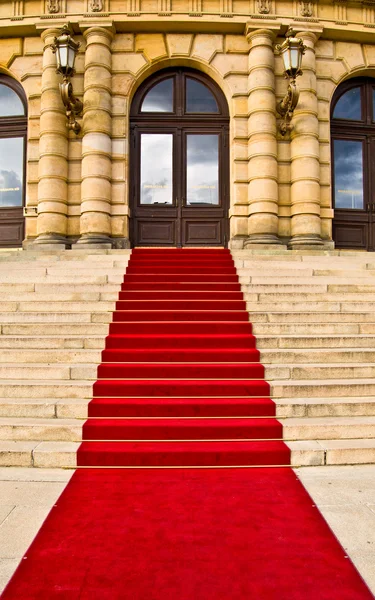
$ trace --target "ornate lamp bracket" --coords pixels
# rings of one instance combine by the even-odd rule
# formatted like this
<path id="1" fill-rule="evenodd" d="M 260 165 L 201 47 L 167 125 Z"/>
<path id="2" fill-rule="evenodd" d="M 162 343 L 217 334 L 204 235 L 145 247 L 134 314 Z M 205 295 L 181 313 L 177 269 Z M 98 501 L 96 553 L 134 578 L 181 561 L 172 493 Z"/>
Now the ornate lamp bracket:
<path id="1" fill-rule="evenodd" d="M 295 37 L 293 30 L 289 29 L 286 34 L 286 40 L 281 44 L 275 45 L 275 50 L 282 56 L 284 64 L 284 74 L 286 79 L 290 79 L 287 91 L 283 99 L 278 103 L 276 108 L 277 112 L 282 118 L 279 127 L 280 132 L 283 137 L 292 129 L 290 122 L 293 116 L 294 111 L 298 103 L 300 93 L 296 83 L 296 77 L 302 75 L 301 65 L 302 61 L 302 57 L 306 50 L 305 46 L 302 39 Z"/>
<path id="2" fill-rule="evenodd" d="M 83 109 L 83 105 L 81 101 L 74 96 L 72 83 L 70 82 L 68 78 L 64 77 L 63 82 L 59 84 L 60 91 L 63 103 L 66 108 L 66 115 L 68 120 L 67 125 L 68 129 L 74 131 L 75 135 L 79 133 L 81 129 L 81 125 L 77 122 L 76 117 L 81 115 Z"/>
<path id="3" fill-rule="evenodd" d="M 59 84 L 62 101 L 66 109 L 67 123 L 68 129 L 74 131 L 75 135 L 79 133 L 81 129 L 81 125 L 77 122 L 76 117 L 82 113 L 83 105 L 81 101 L 74 96 L 72 84 L 70 78 L 75 74 L 74 64 L 77 52 L 81 44 L 72 39 L 69 28 L 65 26 L 61 31 L 59 36 L 54 38 L 54 43 L 50 46 L 57 59 L 57 70 L 56 72 L 63 75 L 63 82 Z"/>

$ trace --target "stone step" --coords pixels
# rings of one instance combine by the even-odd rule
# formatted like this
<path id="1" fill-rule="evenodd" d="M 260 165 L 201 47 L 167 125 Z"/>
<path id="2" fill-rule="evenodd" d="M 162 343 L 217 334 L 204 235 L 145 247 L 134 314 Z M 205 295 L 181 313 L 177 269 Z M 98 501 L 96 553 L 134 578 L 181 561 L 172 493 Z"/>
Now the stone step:
<path id="1" fill-rule="evenodd" d="M 70 284 L 74 284 L 77 280 L 76 274 L 69 270 L 64 274 L 62 273 L 58 275 L 48 275 L 42 272 L 43 270 L 39 269 L 40 272 L 32 271 L 27 273 L 24 271 L 18 272 L 14 270 L 8 273 L 0 272 L 0 284 L 7 283 L 28 283 L 31 278 L 34 284 Z M 91 275 L 87 273 L 80 275 L 79 280 L 80 287 L 81 286 L 86 283 L 99 285 L 109 283 L 121 283 L 123 278 L 123 273 L 118 275 L 105 274 L 101 275 L 94 273 Z"/>
<path id="2" fill-rule="evenodd" d="M 309 292 L 301 293 L 296 285 L 294 291 L 289 293 L 276 292 L 264 293 L 258 293 L 258 301 L 264 303 L 269 303 L 278 302 L 282 303 L 291 301 L 294 303 L 301 302 L 305 302 L 309 303 L 314 302 L 339 302 L 342 304 L 350 302 L 351 303 L 359 303 L 366 302 L 375 303 L 375 293 L 361 293 L 333 292 L 311 293 Z M 242 286 L 249 288 L 244 297 L 248 300 L 248 295 L 254 295 L 254 291 L 251 285 L 249 286 Z"/>
<path id="3" fill-rule="evenodd" d="M 328 440 L 294 441 L 287 442 L 288 447 L 291 449 L 291 466 L 343 465 L 366 464 L 375 464 L 375 440 L 373 439 L 350 439 Z"/>
<path id="4" fill-rule="evenodd" d="M 7 363 L 16 363 L 20 365 L 23 363 L 30 365 L 37 363 L 41 364 L 46 363 L 51 364 L 62 363 L 66 363 L 71 366 L 77 363 L 96 363 L 100 364 L 101 360 L 101 350 L 76 349 L 70 350 L 48 348 L 46 349 L 6 349 L 0 348 L 0 365 L 4 366 Z"/>
<path id="5" fill-rule="evenodd" d="M 375 273 L 375 271 L 360 271 L 362 272 L 357 271 L 350 275 L 350 279 L 348 276 L 339 277 L 329 276 L 310 276 L 308 277 L 300 275 L 288 276 L 280 276 L 276 273 L 271 276 L 265 274 L 265 270 L 263 270 L 263 276 L 256 274 L 240 278 L 240 283 L 244 285 L 276 285 L 293 285 L 298 286 L 302 285 L 306 286 L 311 285 L 326 285 L 330 286 L 337 285 L 348 285 L 349 280 L 351 285 L 360 286 L 371 285 L 372 287 L 375 283 L 374 276 L 369 273 Z"/>
<path id="6" fill-rule="evenodd" d="M 108 321 L 103 323 L 103 319 L 98 320 L 98 322 L 93 322 L 89 320 L 82 319 L 72 323 L 73 319 L 68 319 L 70 323 L 58 322 L 43 322 L 35 323 L 34 320 L 30 323 L 11 323 L 2 325 L 0 338 L 7 336 L 17 336 L 21 335 L 30 336 L 45 336 L 45 334 L 52 335 L 79 335 L 87 337 L 94 335 L 101 334 L 105 337 L 108 333 Z M 0 347 L 7 347 L 1 344 L 0 340 Z"/>
<path id="7" fill-rule="evenodd" d="M 265 302 L 253 302 L 249 301 L 248 294 L 244 294 L 247 304 L 247 309 L 250 313 L 255 312 L 263 312 L 267 313 L 272 312 L 315 312 L 362 312 L 366 311 L 375 314 L 375 302 L 369 302 L 364 299 L 362 302 L 344 301 L 330 302 L 325 300 L 317 301 L 295 301 Z"/>
<path id="8" fill-rule="evenodd" d="M 287 380 L 272 381 L 271 386 L 271 396 L 273 399 L 286 398 L 310 398 L 351 397 L 358 397 L 375 396 L 375 379 L 330 379 L 328 380 Z"/>
<path id="9" fill-rule="evenodd" d="M 283 420 L 283 435 L 285 441 L 345 439 L 375 439 L 375 416 L 366 416 L 360 417 L 332 417 L 290 418 Z M 74 441 L 78 442 L 82 440 L 82 427 L 85 420 L 73 419 L 0 417 L 0 441 Z"/>
<path id="10" fill-rule="evenodd" d="M 276 415 L 281 418 L 296 417 L 334 417 L 367 416 L 375 416 L 375 396 L 360 397 L 333 397 L 329 398 L 324 396 L 319 398 L 314 398 L 310 397 L 304 398 L 282 398 L 274 399 L 276 403 Z"/>
<path id="11" fill-rule="evenodd" d="M 37 292 L 33 291 L 21 293 L 12 291 L 3 291 L 1 285 L 1 290 L 0 311 L 4 311 L 4 304 L 11 302 L 17 304 L 21 302 L 49 302 L 53 307 L 53 303 L 71 302 L 75 303 L 80 302 L 84 303 L 89 302 L 99 302 L 101 299 L 101 292 L 70 292 L 69 290 L 61 291 L 57 298 L 56 293 L 51 293 L 47 290 L 44 292 Z M 113 298 L 113 300 L 117 300 L 118 293 Z"/>
<path id="12" fill-rule="evenodd" d="M 14 302 L 0 302 L 0 313 L 8 312 L 12 312 L 15 310 L 20 313 L 48 313 L 52 312 L 59 313 L 77 313 L 105 311 L 113 312 L 115 309 L 115 302 L 105 302 L 101 301 L 93 302 L 62 302 L 57 299 L 52 302 L 28 302 L 21 300 L 18 303 Z M 6 312 L 4 309 L 5 305 L 7 308 Z"/>
<path id="13" fill-rule="evenodd" d="M 281 364 L 292 366 L 302 364 L 306 365 L 320 363 L 326 364 L 331 364 L 332 367 L 336 367 L 338 362 L 346 365 L 349 363 L 358 363 L 362 365 L 365 363 L 375 363 L 375 349 L 350 349 L 322 348 L 314 350 L 310 349 L 282 349 L 272 350 L 263 349 L 260 353 L 260 362 L 267 366 Z"/>
<path id="14" fill-rule="evenodd" d="M 352 334 L 360 334 L 362 325 L 358 323 L 303 323 L 261 323 L 255 322 L 253 326 L 253 331 L 254 335 L 272 335 L 276 336 L 281 335 L 317 335 L 321 334 L 325 335 L 330 334 L 341 334 L 345 335 Z M 373 323 L 374 332 L 367 332 L 370 333 L 375 333 L 375 323 Z"/>
<path id="15" fill-rule="evenodd" d="M 349 439 L 355 438 L 360 439 L 362 438 L 369 439 L 375 438 L 375 416 L 362 416 L 360 417 L 320 417 L 298 418 L 290 418 L 283 420 L 283 436 L 286 441 L 312 440 Z"/>
<path id="16" fill-rule="evenodd" d="M 291 261 L 289 263 L 285 260 L 281 261 L 277 260 L 268 260 L 266 265 L 262 266 L 264 271 L 264 267 L 271 272 L 273 272 L 277 269 L 281 268 L 293 272 L 297 272 L 312 269 L 314 271 L 318 269 L 333 270 L 347 270 L 351 271 L 358 270 L 370 270 L 374 268 L 373 264 L 365 261 L 353 260 L 344 260 L 343 258 L 337 257 L 338 258 L 330 259 L 311 260 Z M 262 263 L 257 259 L 253 259 L 247 258 L 241 259 L 235 258 L 235 265 L 237 269 L 242 271 L 244 270 L 248 271 L 259 270 Z"/>
<path id="17" fill-rule="evenodd" d="M 118 294 L 121 288 L 120 283 L 112 284 L 108 284 L 107 282 L 95 283 L 81 283 L 76 281 L 69 283 L 69 287 L 64 283 L 35 283 L 34 287 L 36 293 L 46 293 L 55 295 L 55 301 L 59 301 L 60 293 L 66 293 L 68 288 L 70 293 L 98 293 L 103 294 L 114 293 Z M 1 289 L 3 289 L 3 284 L 1 284 Z"/>
<path id="18" fill-rule="evenodd" d="M 278 418 L 301 417 L 330 417 L 375 416 L 375 397 L 358 397 L 347 398 L 343 397 L 333 398 L 282 398 L 276 399 L 276 414 Z M 91 399 L 73 398 L 63 398 L 59 399 L 53 398 L 0 398 L 0 417 L 60 418 L 77 419 L 86 419 L 88 415 L 88 405 Z"/>
<path id="19" fill-rule="evenodd" d="M 0 417 L 0 440 L 5 441 L 80 441 L 82 438 L 82 429 L 83 421 L 76 419 L 53 419 L 33 418 L 21 419 Z"/>
<path id="20" fill-rule="evenodd" d="M 61 337 L 61 335 L 36 335 L 0 335 L 0 348 L 25 349 L 37 348 L 42 349 L 54 348 L 55 349 L 98 349 L 102 350 L 104 347 L 104 338 L 108 329 L 106 325 L 106 330 L 100 335 L 85 336 L 84 334 L 75 336 L 71 334 L 65 337 Z"/>
<path id="21" fill-rule="evenodd" d="M 0 417 L 4 417 L 9 418 L 13 417 L 22 418 L 49 418 L 54 419 L 58 418 L 77 419 L 86 419 L 88 415 L 88 407 L 89 399 L 73 398 L 65 398 L 61 399 L 51 398 L 45 398 L 41 399 L 35 398 L 6 398 L 0 398 Z"/>
<path id="22" fill-rule="evenodd" d="M 367 312 L 356 312 L 352 313 L 340 312 L 320 312 L 316 313 L 312 312 L 279 312 L 277 309 L 277 312 L 253 312 L 249 314 L 249 318 L 252 323 L 264 323 L 283 324 L 290 323 L 294 324 L 319 323 L 367 323 L 371 324 L 375 323 L 375 314 Z"/>
<path id="23" fill-rule="evenodd" d="M 73 313 L 57 312 L 46 312 L 34 312 L 0 312 L 0 321 L 3 327 L 8 324 L 22 324 L 55 323 L 66 323 L 70 324 L 81 323 L 91 323 L 92 312 L 77 312 Z"/>
<path id="24" fill-rule="evenodd" d="M 92 399 L 92 389 L 93 385 L 92 381 L 72 380 L 68 379 L 60 380 L 47 381 L 43 379 L 23 380 L 19 379 L 9 380 L 0 381 L 0 397 L 13 398 L 33 398 L 42 399 L 54 397 L 57 398 L 65 398 L 67 397 L 81 399 Z"/>
<path id="25" fill-rule="evenodd" d="M 358 380 L 365 379 L 370 379 L 375 377 L 375 365 L 365 365 L 361 363 L 353 364 L 332 364 L 318 365 L 310 364 L 294 366 L 282 365 L 275 366 L 275 365 L 270 366 L 263 362 L 265 369 L 265 378 L 270 382 L 276 379 L 305 380 L 318 381 L 332 379 L 354 379 Z M 71 377 L 74 378 L 73 374 Z"/>
<path id="26" fill-rule="evenodd" d="M 8 268 L 23 270 L 26 264 L 30 269 L 40 268 L 55 269 L 63 269 L 67 270 L 69 268 L 86 269 L 122 269 L 126 267 L 129 262 L 129 256 L 123 258 L 108 256 L 98 257 L 94 260 L 90 260 L 78 257 L 74 257 L 70 260 L 65 260 L 57 256 L 45 257 L 32 257 L 28 260 L 14 259 L 12 260 L 8 258 L 6 259 L 0 256 L 1 269 L 5 270 Z"/>
<path id="27" fill-rule="evenodd" d="M 291 441 L 286 443 L 291 450 L 291 461 L 293 466 L 341 465 L 362 464 L 368 464 L 375 463 L 375 439 L 341 439 L 339 440 L 323 440 Z M 48 441 L 0 441 L 0 466 L 10 466 L 47 468 L 76 467 L 76 459 L 79 442 Z"/>
<path id="28" fill-rule="evenodd" d="M 343 348 L 375 348 L 375 335 L 369 334 L 362 334 L 358 335 L 319 335 L 315 336 L 281 335 L 277 337 L 273 336 L 269 336 L 257 335 L 257 349 L 275 348 L 294 349 L 303 348 L 307 349 L 320 348 L 332 348 L 336 349 Z"/>

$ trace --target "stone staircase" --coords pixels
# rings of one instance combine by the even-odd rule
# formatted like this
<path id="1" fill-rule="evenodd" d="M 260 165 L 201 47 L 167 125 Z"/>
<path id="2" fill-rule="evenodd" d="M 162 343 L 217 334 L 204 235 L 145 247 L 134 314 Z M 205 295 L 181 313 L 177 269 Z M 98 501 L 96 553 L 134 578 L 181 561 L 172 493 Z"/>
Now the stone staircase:
<path id="1" fill-rule="evenodd" d="M 292 451 L 293 465 L 375 463 L 375 257 L 372 253 L 338 252 L 290 252 L 277 250 L 233 250 L 262 362 L 266 365 L 266 378 L 271 384 L 278 416 L 283 422 L 285 438 Z M 48 253 L 0 251 L 0 465 L 51 467 L 76 465 L 76 454 L 101 355 L 130 251 L 74 250 Z"/>
<path id="2" fill-rule="evenodd" d="M 87 415 L 87 405 L 92 396 L 92 389 L 105 340 L 129 256 L 131 251 L 75 250 L 51 253 L 12 251 L 0 251 L 0 465 L 50 467 L 76 465 L 75 455 L 81 435 L 82 425 Z"/>
<path id="3" fill-rule="evenodd" d="M 233 253 L 259 348 L 262 362 L 266 368 L 266 379 L 271 383 L 271 396 L 277 404 L 277 415 L 283 422 L 285 439 L 292 450 L 293 465 L 351 464 L 375 462 L 375 256 L 371 253 L 340 252 L 320 253 L 307 252 L 259 251 L 237 250 Z"/>

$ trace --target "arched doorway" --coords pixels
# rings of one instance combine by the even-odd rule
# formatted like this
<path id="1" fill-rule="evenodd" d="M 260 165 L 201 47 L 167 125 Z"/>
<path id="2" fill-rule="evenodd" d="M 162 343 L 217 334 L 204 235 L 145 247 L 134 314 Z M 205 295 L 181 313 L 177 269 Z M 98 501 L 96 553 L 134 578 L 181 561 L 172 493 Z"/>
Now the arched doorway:
<path id="1" fill-rule="evenodd" d="M 137 246 L 177 246 L 226 245 L 228 240 L 229 166 L 228 132 L 229 122 L 228 108 L 224 97 L 217 85 L 204 75 L 189 69 L 167 69 L 148 79 L 136 92 L 131 108 L 131 155 L 130 159 L 132 220 L 131 225 L 132 245 Z"/>
<path id="2" fill-rule="evenodd" d="M 336 248 L 353 248 L 369 250 L 375 250 L 375 79 L 367 78 L 356 78 L 348 81 L 339 86 L 333 98 L 331 113 L 332 184 L 334 216 L 333 227 L 333 237 Z"/>
<path id="3" fill-rule="evenodd" d="M 0 74 L 0 247 L 20 247 L 24 238 L 24 222 L 23 211 L 25 192 L 25 172 L 26 164 L 25 157 L 27 126 L 27 105 L 24 92 L 20 84 L 11 78 Z"/>

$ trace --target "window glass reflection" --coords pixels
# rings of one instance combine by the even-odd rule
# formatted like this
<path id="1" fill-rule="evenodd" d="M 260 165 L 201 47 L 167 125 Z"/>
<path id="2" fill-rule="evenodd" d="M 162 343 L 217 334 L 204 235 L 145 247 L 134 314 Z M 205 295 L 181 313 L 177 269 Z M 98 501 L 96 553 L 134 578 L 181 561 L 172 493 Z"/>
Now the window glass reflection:
<path id="1" fill-rule="evenodd" d="M 361 88 L 357 87 L 350 90 L 341 96 L 336 105 L 334 110 L 333 117 L 342 119 L 351 120 L 362 120 L 361 95 Z"/>
<path id="2" fill-rule="evenodd" d="M 24 138 L 0 138 L 0 207 L 20 207 L 23 203 L 23 168 Z"/>
<path id="3" fill-rule="evenodd" d="M 16 92 L 6 85 L 0 83 L 0 117 L 23 115 L 25 114 L 24 106 L 20 98 Z"/>
<path id="4" fill-rule="evenodd" d="M 186 200 L 188 205 L 200 205 L 204 204 L 211 205 L 219 205 L 219 138 L 218 134 L 196 135 L 191 134 L 187 136 L 187 191 Z"/>
<path id="5" fill-rule="evenodd" d="M 140 200 L 141 204 L 173 204 L 173 178 L 172 174 L 173 168 L 173 134 L 141 134 L 141 179 Z"/>
<path id="6" fill-rule="evenodd" d="M 218 113 L 219 111 L 216 100 L 210 90 L 203 84 L 193 79 L 187 78 L 186 81 L 186 112 L 191 113 Z"/>
<path id="7" fill-rule="evenodd" d="M 148 92 L 143 101 L 141 109 L 141 112 L 173 112 L 173 79 L 169 78 L 157 84 Z"/>
<path id="8" fill-rule="evenodd" d="M 335 207 L 347 209 L 363 209 L 364 204 L 363 197 L 363 145 L 361 141 L 338 140 L 334 140 L 334 163 Z"/>

